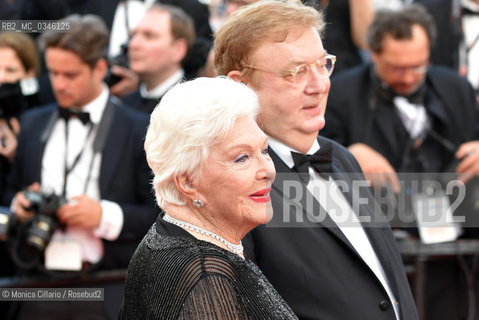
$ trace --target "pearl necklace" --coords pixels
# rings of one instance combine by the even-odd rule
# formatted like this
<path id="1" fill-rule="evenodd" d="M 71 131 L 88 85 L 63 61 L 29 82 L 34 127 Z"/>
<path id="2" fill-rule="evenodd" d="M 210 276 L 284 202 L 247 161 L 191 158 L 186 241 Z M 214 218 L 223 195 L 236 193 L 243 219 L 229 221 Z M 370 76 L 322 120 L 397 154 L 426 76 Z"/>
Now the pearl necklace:
<path id="1" fill-rule="evenodd" d="M 188 229 L 213 238 L 221 242 L 227 246 L 232 252 L 239 255 L 243 254 L 244 249 L 240 240 L 240 244 L 234 244 L 228 241 L 222 237 L 214 233 L 194 225 L 181 220 L 179 220 L 170 216 L 165 212 L 163 219 L 168 222 L 178 226 L 186 230 Z"/>

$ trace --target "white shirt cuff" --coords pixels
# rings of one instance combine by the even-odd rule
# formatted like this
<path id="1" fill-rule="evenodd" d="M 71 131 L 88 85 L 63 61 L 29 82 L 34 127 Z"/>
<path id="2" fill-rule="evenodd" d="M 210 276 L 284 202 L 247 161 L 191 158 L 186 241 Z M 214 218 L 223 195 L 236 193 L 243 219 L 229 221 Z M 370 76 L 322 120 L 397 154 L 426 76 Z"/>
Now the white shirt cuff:
<path id="1" fill-rule="evenodd" d="M 123 212 L 120 206 L 116 203 L 111 201 L 105 200 L 101 200 L 100 204 L 102 208 L 102 214 L 99 226 L 93 230 L 94 235 L 98 237 L 106 240 L 113 241 L 117 239 L 122 229 L 124 221 Z"/>

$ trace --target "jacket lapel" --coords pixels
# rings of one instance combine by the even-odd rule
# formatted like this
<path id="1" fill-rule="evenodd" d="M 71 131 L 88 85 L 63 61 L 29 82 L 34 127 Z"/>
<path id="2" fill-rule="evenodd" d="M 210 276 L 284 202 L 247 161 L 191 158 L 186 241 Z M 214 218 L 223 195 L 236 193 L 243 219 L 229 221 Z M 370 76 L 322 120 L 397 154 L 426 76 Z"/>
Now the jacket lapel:
<path id="1" fill-rule="evenodd" d="M 38 133 L 30 136 L 39 139 L 40 143 L 36 143 L 30 144 L 30 148 L 31 156 L 29 162 L 35 165 L 32 172 L 33 180 L 31 181 L 39 181 L 41 184 L 41 169 L 43 156 L 46 144 L 51 134 L 56 121 L 57 121 L 58 115 L 57 106 L 51 109 L 51 112 L 46 113 L 40 120 L 38 126 Z"/>
<path id="2" fill-rule="evenodd" d="M 107 133 L 105 144 L 102 151 L 100 152 L 102 156 L 101 161 L 99 182 L 100 186 L 100 195 L 105 196 L 111 185 L 115 176 L 116 168 L 120 159 L 122 150 L 124 150 L 123 144 L 126 142 L 125 138 L 128 131 L 127 123 L 121 123 L 122 121 L 118 112 L 118 106 L 112 102 L 109 98 L 108 103 L 112 110 L 112 116 L 110 128 Z M 104 117 L 103 115 L 99 126 L 102 126 L 104 121 Z"/>
<path id="3" fill-rule="evenodd" d="M 390 145 L 389 150 L 395 151 L 395 157 L 401 159 L 402 157 L 400 150 L 401 150 L 400 146 L 404 141 L 408 139 L 408 134 L 401 121 L 394 111 L 393 113 L 386 109 L 395 108 L 394 105 L 384 105 L 379 107 L 374 118 L 374 126 L 377 130 L 375 133 L 376 136 L 382 136 L 386 141 L 387 145 Z"/>
<path id="4" fill-rule="evenodd" d="M 322 228 L 330 233 L 357 254 L 356 251 L 341 231 L 337 225 L 330 217 L 326 211 L 309 191 L 304 183 L 300 178 L 298 173 L 292 170 L 270 149 L 270 155 L 275 165 L 277 174 L 274 182 L 272 188 L 275 193 L 271 196 L 277 201 L 273 201 L 273 219 L 268 223 L 267 227 L 301 227 Z M 274 212 L 282 213 L 281 217 Z M 277 208 L 282 205 L 282 208 Z"/>
<path id="5" fill-rule="evenodd" d="M 360 219 L 363 228 L 385 273 L 390 286 L 397 298 L 399 296 L 395 279 L 395 270 L 391 262 L 390 252 L 392 252 L 391 245 L 395 245 L 393 237 L 386 237 L 385 231 L 391 229 L 379 205 L 375 201 L 371 193 L 369 188 L 365 186 L 361 186 L 355 190 L 356 197 L 363 199 L 368 199 L 368 203 L 357 206 L 360 212 L 356 212 Z M 341 180 L 347 182 L 350 189 L 353 187 L 352 181 L 364 181 L 363 177 L 361 173 L 345 172 L 346 169 L 339 165 L 336 161 L 333 166 L 335 180 Z M 353 208 L 353 192 L 343 192 L 344 196 Z"/>

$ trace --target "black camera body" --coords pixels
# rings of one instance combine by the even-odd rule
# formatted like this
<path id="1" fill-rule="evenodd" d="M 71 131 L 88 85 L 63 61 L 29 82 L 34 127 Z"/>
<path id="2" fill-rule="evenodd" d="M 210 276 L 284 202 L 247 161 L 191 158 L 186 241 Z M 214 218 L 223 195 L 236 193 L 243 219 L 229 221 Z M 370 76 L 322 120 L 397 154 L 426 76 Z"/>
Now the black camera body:
<path id="1" fill-rule="evenodd" d="M 106 76 L 105 74 L 104 82 L 110 87 L 119 82 L 122 78 L 118 76 L 111 73 L 111 67 L 115 65 L 117 65 L 125 68 L 129 68 L 128 45 L 128 43 L 126 43 L 121 46 L 121 53 L 116 56 L 112 58 L 108 59 L 108 70 Z"/>
<path id="2" fill-rule="evenodd" d="M 31 246 L 43 252 L 50 241 L 53 234 L 60 225 L 60 223 L 56 215 L 57 210 L 68 201 L 64 197 L 52 193 L 39 193 L 31 191 L 25 191 L 24 194 L 31 204 L 27 210 L 33 210 L 35 214 L 32 220 L 31 224 L 26 233 L 26 237 L 25 244 Z"/>
<path id="3" fill-rule="evenodd" d="M 25 191 L 24 195 L 30 201 L 31 205 L 25 209 L 34 211 L 33 217 L 23 223 L 19 223 L 14 213 L 10 212 L 10 208 L 0 207 L 0 241 L 5 241 L 10 254 L 16 265 L 25 269 L 29 269 L 41 266 L 44 251 L 50 242 L 54 232 L 62 226 L 56 215 L 59 208 L 68 201 L 64 197 L 52 193 L 46 193 L 29 191 Z"/>

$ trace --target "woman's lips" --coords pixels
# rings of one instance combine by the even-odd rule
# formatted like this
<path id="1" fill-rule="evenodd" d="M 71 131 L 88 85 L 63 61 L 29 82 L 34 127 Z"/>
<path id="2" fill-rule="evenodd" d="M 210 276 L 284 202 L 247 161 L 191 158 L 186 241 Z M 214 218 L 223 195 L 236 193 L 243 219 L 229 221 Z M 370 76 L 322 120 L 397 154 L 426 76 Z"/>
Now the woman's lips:
<path id="1" fill-rule="evenodd" d="M 263 203 L 271 201 L 270 194 L 271 188 L 266 188 L 249 195 L 250 199 L 251 199 L 256 202 Z"/>

